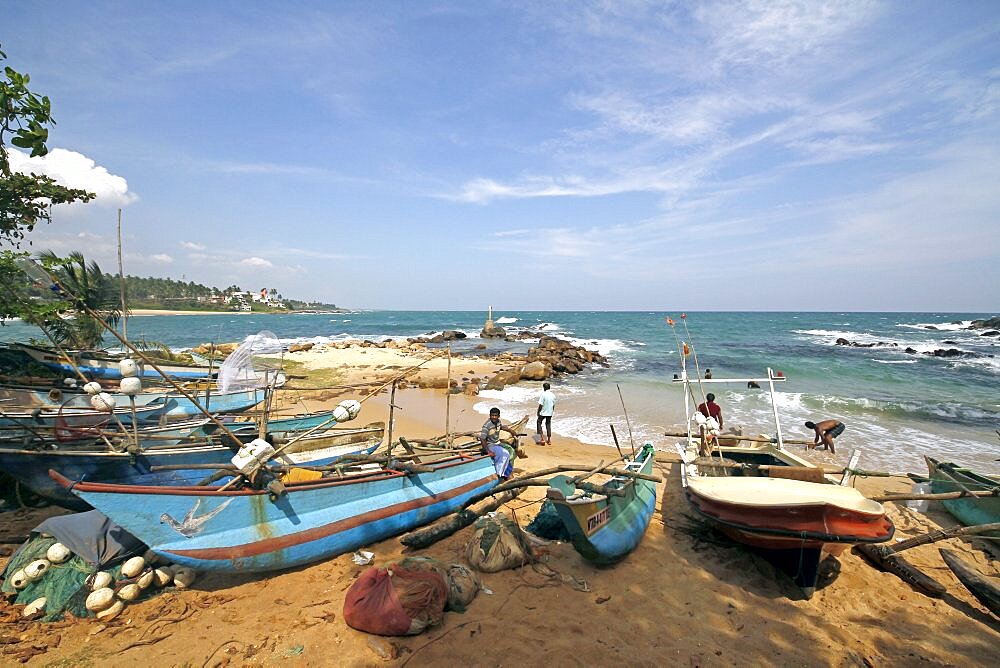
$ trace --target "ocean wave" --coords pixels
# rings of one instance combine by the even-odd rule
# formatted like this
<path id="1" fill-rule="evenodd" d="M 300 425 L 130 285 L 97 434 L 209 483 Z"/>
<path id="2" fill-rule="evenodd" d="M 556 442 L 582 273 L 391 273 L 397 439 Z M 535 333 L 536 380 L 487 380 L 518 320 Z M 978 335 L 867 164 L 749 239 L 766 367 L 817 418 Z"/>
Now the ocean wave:
<path id="1" fill-rule="evenodd" d="M 919 360 L 884 360 L 875 358 L 871 358 L 871 361 L 882 364 L 916 364 Z"/>
<path id="2" fill-rule="evenodd" d="M 926 331 L 928 330 L 932 331 L 936 330 L 943 331 L 956 331 L 968 329 L 972 322 L 970 319 L 965 321 L 942 323 L 900 323 L 895 326 L 899 327 Z"/>
<path id="3" fill-rule="evenodd" d="M 518 321 L 518 318 L 510 317 L 501 317 L 497 319 L 496 318 L 495 323 L 498 324 L 512 324 Z"/>

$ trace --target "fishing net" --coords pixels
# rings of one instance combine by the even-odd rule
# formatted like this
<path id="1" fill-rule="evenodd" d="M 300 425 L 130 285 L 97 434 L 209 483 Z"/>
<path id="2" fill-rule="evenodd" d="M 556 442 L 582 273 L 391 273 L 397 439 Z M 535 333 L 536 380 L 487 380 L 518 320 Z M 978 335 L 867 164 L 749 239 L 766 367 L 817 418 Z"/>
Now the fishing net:
<path id="1" fill-rule="evenodd" d="M 346 593 L 344 605 L 344 620 L 351 627 L 365 632 L 388 636 L 411 635 L 420 633 L 430 626 L 438 624 L 442 621 L 449 591 L 446 580 L 434 565 L 412 561 L 408 567 L 403 565 L 406 559 L 399 562 L 390 563 L 383 567 L 372 567 L 363 572 Z"/>
<path id="2" fill-rule="evenodd" d="M 553 540 L 569 541 L 571 537 L 559 515 L 555 505 L 547 498 L 543 503 L 538 513 L 525 528 L 525 530 L 541 538 Z"/>
<path id="3" fill-rule="evenodd" d="M 85 608 L 86 597 L 91 592 L 86 583 L 87 578 L 98 569 L 76 554 L 63 564 L 52 564 L 43 576 L 18 591 L 12 585 L 10 576 L 37 559 L 45 559 L 48 548 L 58 541 L 54 538 L 38 535 L 31 539 L 16 553 L 12 556 L 6 568 L 4 581 L 0 589 L 4 593 L 16 593 L 14 603 L 25 605 L 41 597 L 46 597 L 45 613 L 40 620 L 50 622 L 62 619 L 66 610 L 77 617 L 85 617 L 94 615 Z M 120 571 L 120 566 L 111 571 L 116 578 Z"/>
<path id="4" fill-rule="evenodd" d="M 533 561 L 532 551 L 525 536 L 517 523 L 502 513 L 497 513 L 491 516 L 482 517 L 476 521 L 474 535 L 466 547 L 466 558 L 472 567 L 481 572 L 494 572 L 522 566 Z"/>
<path id="5" fill-rule="evenodd" d="M 279 360 L 274 360 L 274 356 L 280 357 L 284 348 L 274 333 L 265 330 L 250 336 L 234 351 L 228 356 L 219 369 L 217 379 L 218 389 L 222 392 L 249 390 L 266 387 L 276 379 Z M 264 356 L 272 356 L 270 360 Z"/>

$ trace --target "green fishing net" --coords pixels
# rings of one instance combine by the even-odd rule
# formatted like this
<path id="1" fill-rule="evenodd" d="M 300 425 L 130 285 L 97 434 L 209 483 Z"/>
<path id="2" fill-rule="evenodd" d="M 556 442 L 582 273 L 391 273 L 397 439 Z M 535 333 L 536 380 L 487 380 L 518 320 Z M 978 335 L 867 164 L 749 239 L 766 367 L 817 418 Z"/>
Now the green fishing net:
<path id="1" fill-rule="evenodd" d="M 525 528 L 525 530 L 535 535 L 548 540 L 554 540 L 569 541 L 571 537 L 559 515 L 555 506 L 550 500 L 546 499 L 543 503 L 538 513 Z"/>

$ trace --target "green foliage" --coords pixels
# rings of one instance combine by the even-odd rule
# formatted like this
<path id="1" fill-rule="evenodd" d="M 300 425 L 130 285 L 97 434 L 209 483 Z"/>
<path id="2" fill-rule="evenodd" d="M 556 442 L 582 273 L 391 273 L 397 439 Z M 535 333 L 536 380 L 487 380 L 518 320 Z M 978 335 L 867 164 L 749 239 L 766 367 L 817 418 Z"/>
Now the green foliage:
<path id="1" fill-rule="evenodd" d="M 36 223 L 51 220 L 51 205 L 92 200 L 95 195 L 84 190 L 67 188 L 56 183 L 52 178 L 42 175 L 13 173 L 10 166 L 7 143 L 29 150 L 32 157 L 44 156 L 49 152 L 46 143 L 49 137 L 47 126 L 56 124 L 51 115 L 51 104 L 48 96 L 40 96 L 28 89 L 30 77 L 5 65 L 4 76 L 0 81 L 0 241 L 18 246 L 25 233 L 31 231 Z M 6 60 L 6 54 L 0 50 L 0 61 Z"/>
<path id="2" fill-rule="evenodd" d="M 10 245 L 13 249 L 0 249 L 0 317 L 7 318 L 18 316 L 30 321 L 48 321 L 65 305 L 42 299 L 25 287 L 25 282 L 14 261 L 25 254 L 17 252 L 24 237 L 37 223 L 51 221 L 51 205 L 92 200 L 96 195 L 81 189 L 67 188 L 58 184 L 52 178 L 42 175 L 15 173 L 11 170 L 7 144 L 30 150 L 31 157 L 45 156 L 48 152 L 49 126 L 55 125 L 49 98 L 32 92 L 28 87 L 31 78 L 6 65 L 0 83 L 0 245 Z M 6 54 L 0 49 L 0 61 L 6 60 Z"/>
<path id="3" fill-rule="evenodd" d="M 87 262 L 81 253 L 75 251 L 67 258 L 60 258 L 47 251 L 39 255 L 40 261 L 56 278 L 65 291 L 57 303 L 46 303 L 42 300 L 32 309 L 26 311 L 22 316 L 24 320 L 41 328 L 59 345 L 73 349 L 91 349 L 100 347 L 106 327 L 115 328 L 121 317 L 120 298 L 114 283 L 107 278 L 95 261 Z M 68 314 L 74 317 L 62 317 Z"/>

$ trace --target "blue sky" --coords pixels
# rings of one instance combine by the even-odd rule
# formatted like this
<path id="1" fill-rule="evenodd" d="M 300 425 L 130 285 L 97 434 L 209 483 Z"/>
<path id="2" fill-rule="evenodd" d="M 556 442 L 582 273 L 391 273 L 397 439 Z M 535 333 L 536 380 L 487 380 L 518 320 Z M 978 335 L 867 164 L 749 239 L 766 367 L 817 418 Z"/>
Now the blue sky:
<path id="1" fill-rule="evenodd" d="M 53 223 L 32 233 L 33 248 L 83 252 L 109 272 L 116 270 L 116 209 L 122 206 L 126 272 L 253 289 L 274 287 L 286 296 L 361 308 L 440 309 L 699 309 L 1000 311 L 1000 2 L 280 2 L 90 2 L 5 3 L 0 38 L 9 65 L 32 76 L 32 88 L 53 98 L 50 156 L 32 167 L 99 194 L 95 203 L 56 207 Z"/>

